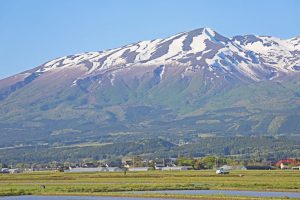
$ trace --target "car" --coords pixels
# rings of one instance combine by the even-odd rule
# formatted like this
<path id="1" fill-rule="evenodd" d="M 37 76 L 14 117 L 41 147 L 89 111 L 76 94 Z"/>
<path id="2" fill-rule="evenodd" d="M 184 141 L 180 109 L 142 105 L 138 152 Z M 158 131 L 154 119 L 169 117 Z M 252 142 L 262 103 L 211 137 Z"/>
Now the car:
<path id="1" fill-rule="evenodd" d="M 229 174 L 229 171 L 226 170 L 222 168 L 216 170 L 216 174 Z"/>
<path id="2" fill-rule="evenodd" d="M 9 173 L 9 169 L 7 168 L 2 168 L 1 170 L 0 168 L 0 173 Z"/>

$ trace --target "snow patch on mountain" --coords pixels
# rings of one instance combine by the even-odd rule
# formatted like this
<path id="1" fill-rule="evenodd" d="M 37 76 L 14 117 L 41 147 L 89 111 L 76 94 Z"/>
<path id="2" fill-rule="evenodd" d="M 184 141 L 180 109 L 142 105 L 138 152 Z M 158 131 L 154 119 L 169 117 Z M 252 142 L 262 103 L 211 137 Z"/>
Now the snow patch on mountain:
<path id="1" fill-rule="evenodd" d="M 233 37 L 233 41 L 240 45 L 245 49 L 254 52 L 262 59 L 264 64 L 279 71 L 287 73 L 294 71 L 293 66 L 300 64 L 300 56 L 297 52 L 297 39 L 283 40 L 278 38 L 267 36 L 262 36 L 248 35 L 246 36 L 239 36 Z"/>
<path id="2" fill-rule="evenodd" d="M 194 36 L 192 42 L 190 46 L 191 48 L 191 52 L 195 53 L 200 52 L 205 50 L 206 48 L 205 40 L 209 39 L 207 35 L 201 35 L 203 34 L 199 35 L 195 37 Z"/>

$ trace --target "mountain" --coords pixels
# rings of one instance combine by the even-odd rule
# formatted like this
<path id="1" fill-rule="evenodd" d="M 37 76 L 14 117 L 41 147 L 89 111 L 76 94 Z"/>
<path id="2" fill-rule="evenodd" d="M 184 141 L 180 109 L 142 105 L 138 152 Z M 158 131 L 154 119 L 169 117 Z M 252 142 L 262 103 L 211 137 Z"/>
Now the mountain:
<path id="1" fill-rule="evenodd" d="M 46 145 L 52 147 L 78 144 L 131 142 L 140 139 L 159 139 L 176 144 L 183 142 L 196 142 L 200 137 L 263 136 L 276 136 L 280 135 L 291 136 L 299 135 L 300 125 L 300 37 L 285 40 L 269 36 L 241 35 L 228 38 L 209 28 L 201 28 L 187 32 L 183 32 L 167 38 L 144 41 L 105 51 L 83 53 L 57 58 L 28 71 L 0 80 L 0 148 L 23 146 Z"/>

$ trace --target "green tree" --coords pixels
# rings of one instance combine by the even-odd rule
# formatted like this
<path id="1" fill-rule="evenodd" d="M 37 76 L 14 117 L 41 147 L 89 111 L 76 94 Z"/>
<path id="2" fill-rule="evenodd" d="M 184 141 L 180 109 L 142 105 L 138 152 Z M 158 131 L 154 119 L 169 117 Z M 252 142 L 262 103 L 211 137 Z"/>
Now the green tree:
<path id="1" fill-rule="evenodd" d="M 194 166 L 195 160 L 192 158 L 185 157 L 181 157 L 177 159 L 176 164 L 179 166 Z"/>
<path id="2" fill-rule="evenodd" d="M 26 164 L 24 163 L 17 163 L 15 167 L 17 168 L 21 168 L 22 169 L 26 168 Z"/>
<path id="3" fill-rule="evenodd" d="M 213 169 L 213 168 L 216 164 L 216 157 L 212 156 L 208 156 L 203 158 L 202 157 L 201 161 L 204 167 L 204 168 L 209 169 Z"/>
<path id="4" fill-rule="evenodd" d="M 199 169 L 197 170 L 202 169 L 204 168 L 204 167 L 200 159 L 196 159 L 194 162 L 193 168 L 195 169 Z"/>

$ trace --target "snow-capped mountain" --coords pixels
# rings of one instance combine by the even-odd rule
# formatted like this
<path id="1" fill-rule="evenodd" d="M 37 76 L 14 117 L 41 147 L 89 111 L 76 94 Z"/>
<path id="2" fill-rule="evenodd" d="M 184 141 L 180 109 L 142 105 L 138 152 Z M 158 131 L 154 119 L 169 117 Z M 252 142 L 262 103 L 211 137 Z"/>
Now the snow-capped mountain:
<path id="1" fill-rule="evenodd" d="M 285 40 L 268 36 L 245 35 L 228 38 L 209 28 L 203 28 L 177 34 L 168 38 L 143 41 L 117 48 L 98 52 L 88 52 L 57 58 L 25 72 L 0 80 L 0 133 L 10 133 L 17 138 L 23 137 L 23 132 L 30 132 L 37 141 L 53 138 L 53 143 L 63 140 L 79 140 L 83 138 L 89 142 L 106 134 L 130 133 L 148 133 L 154 137 L 169 136 L 171 132 L 176 135 L 206 133 L 218 135 L 255 134 L 298 134 L 300 117 L 300 37 Z M 72 137 L 65 136 L 72 133 Z"/>
<path id="2" fill-rule="evenodd" d="M 81 68 L 85 72 L 83 76 L 77 78 L 79 79 L 88 75 L 100 73 L 108 70 L 128 68 L 140 67 L 152 65 L 160 66 L 163 65 L 178 65 L 186 67 L 186 71 L 190 70 L 199 69 L 208 70 L 215 73 L 217 78 L 225 74 L 238 74 L 256 81 L 272 79 L 282 74 L 294 72 L 300 70 L 300 38 L 294 38 L 287 40 L 283 40 L 275 37 L 250 35 L 242 36 L 236 36 L 232 38 L 227 38 L 221 35 L 209 28 L 202 28 L 191 31 L 180 33 L 165 39 L 159 39 L 148 41 L 143 41 L 118 48 L 99 52 L 91 52 L 62 57 L 43 64 L 36 72 L 44 72 L 66 68 Z"/>

